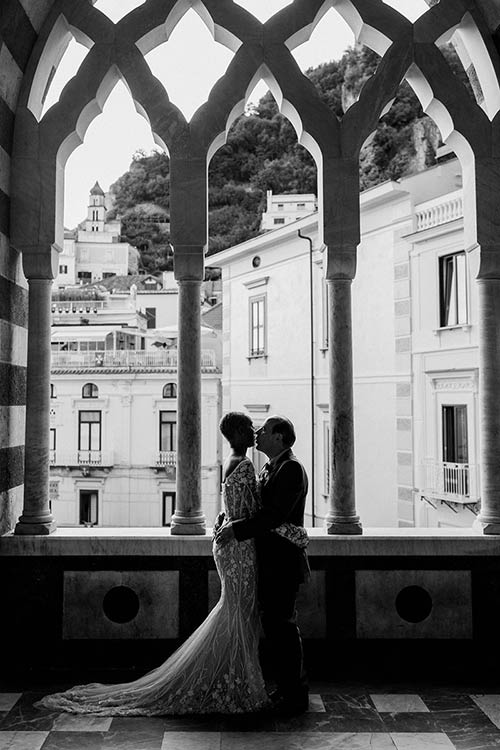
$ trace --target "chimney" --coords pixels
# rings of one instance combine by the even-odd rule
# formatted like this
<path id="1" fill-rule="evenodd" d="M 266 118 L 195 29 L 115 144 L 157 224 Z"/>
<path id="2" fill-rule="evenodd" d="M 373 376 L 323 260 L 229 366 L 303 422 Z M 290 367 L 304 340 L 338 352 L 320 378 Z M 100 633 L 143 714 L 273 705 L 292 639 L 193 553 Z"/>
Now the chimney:
<path id="1" fill-rule="evenodd" d="M 171 290 L 178 291 L 178 285 L 176 280 L 175 280 L 173 271 L 162 271 L 162 280 L 163 290 Z"/>

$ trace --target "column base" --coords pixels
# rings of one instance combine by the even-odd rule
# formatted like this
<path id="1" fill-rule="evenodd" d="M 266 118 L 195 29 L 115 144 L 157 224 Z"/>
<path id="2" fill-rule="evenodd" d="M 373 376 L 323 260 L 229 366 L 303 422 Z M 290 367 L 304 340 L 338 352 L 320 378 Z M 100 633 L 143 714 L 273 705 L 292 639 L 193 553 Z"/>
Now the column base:
<path id="1" fill-rule="evenodd" d="M 326 522 L 327 533 L 333 535 L 362 535 L 363 531 L 361 523 L 359 519 L 344 521 L 336 519 L 327 519 Z"/>
<path id="2" fill-rule="evenodd" d="M 20 520 L 16 525 L 14 532 L 15 535 L 48 535 L 52 533 L 57 529 L 57 525 L 54 520 L 42 522 L 24 522 Z"/>
<path id="3" fill-rule="evenodd" d="M 480 531 L 485 535 L 500 535 L 500 520 L 483 519 L 479 516 L 473 521 L 473 528 Z"/>
<path id="4" fill-rule="evenodd" d="M 206 522 L 204 514 L 198 514 L 194 516 L 185 516 L 174 514 L 172 517 L 170 531 L 171 535 L 206 535 Z"/>

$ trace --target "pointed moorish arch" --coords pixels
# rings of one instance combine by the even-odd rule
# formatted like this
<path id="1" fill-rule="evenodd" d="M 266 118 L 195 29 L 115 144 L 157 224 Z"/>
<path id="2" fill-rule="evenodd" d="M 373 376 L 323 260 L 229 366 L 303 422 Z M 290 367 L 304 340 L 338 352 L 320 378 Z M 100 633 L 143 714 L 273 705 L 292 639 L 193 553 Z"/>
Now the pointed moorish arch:
<path id="1" fill-rule="evenodd" d="M 231 0 L 148 0 L 114 24 L 87 1 L 61 0 L 49 11 L 26 68 L 16 111 L 12 165 L 12 244 L 22 253 L 30 300 L 25 488 L 25 506 L 17 529 L 19 533 L 46 533 L 54 527 L 48 507 L 48 457 L 50 284 L 57 264 L 57 245 L 61 242 L 63 173 L 68 156 L 79 144 L 118 80 L 124 80 L 139 112 L 148 119 L 156 141 L 169 151 L 171 162 L 171 225 L 175 270 L 180 289 L 179 380 L 178 409 L 179 431 L 177 508 L 171 533 L 204 533 L 205 523 L 201 503 L 199 285 L 202 279 L 207 236 L 207 167 L 257 78 L 265 77 L 282 111 L 294 125 L 300 142 L 311 152 L 318 165 L 323 236 L 326 247 L 326 275 L 330 290 L 331 345 L 330 350 L 331 396 L 330 420 L 332 477 L 328 524 L 330 532 L 361 533 L 355 506 L 350 286 L 355 273 L 359 228 L 358 158 L 360 149 L 395 96 L 402 80 L 406 79 L 459 157 L 466 172 L 466 197 L 476 208 L 477 223 L 467 229 L 468 242 L 481 244 L 480 294 L 484 323 L 480 346 L 482 369 L 483 512 L 479 522 L 493 533 L 500 532 L 500 472 L 497 467 L 500 450 L 500 407 L 491 409 L 500 366 L 494 356 L 500 301 L 500 56 L 491 30 L 496 8 L 485 0 L 440 0 L 413 24 L 381 0 L 296 0 L 263 23 Z M 296 63 L 290 51 L 307 39 L 331 6 L 341 14 L 358 40 L 382 56 L 376 72 L 365 84 L 356 103 L 340 119 L 331 114 Z M 227 70 L 188 123 L 144 61 L 144 54 L 167 40 L 185 13 L 194 8 L 215 39 L 235 52 Z M 66 86 L 58 102 L 40 118 L 44 91 L 71 35 L 90 49 L 76 76 Z M 482 102 L 473 101 L 449 68 L 436 42 L 458 32 L 461 62 L 473 64 L 484 97 Z M 47 433 L 47 445 L 33 445 Z"/>

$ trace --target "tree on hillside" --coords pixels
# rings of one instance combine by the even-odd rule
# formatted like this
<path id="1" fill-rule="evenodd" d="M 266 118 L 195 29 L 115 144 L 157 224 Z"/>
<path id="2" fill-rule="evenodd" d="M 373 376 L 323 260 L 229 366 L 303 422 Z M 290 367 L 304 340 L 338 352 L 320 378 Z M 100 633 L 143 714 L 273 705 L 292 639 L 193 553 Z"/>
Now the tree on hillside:
<path id="1" fill-rule="evenodd" d="M 316 167 L 310 153 L 298 144 L 296 134 L 290 122 L 280 114 L 274 97 L 268 92 L 257 104 L 248 108 L 245 114 L 236 120 L 229 132 L 226 144 L 217 151 L 209 166 L 209 254 L 243 241 L 259 233 L 261 214 L 265 207 L 265 196 L 267 189 L 277 193 L 316 192 Z M 380 121 L 371 139 L 364 146 L 360 155 L 360 186 L 364 189 L 388 179 L 397 179 L 434 163 L 439 134 L 435 125 L 423 112 L 418 99 L 408 84 L 403 81 L 391 109 Z M 114 211 L 122 220 L 124 238 L 141 249 L 142 262 L 147 271 L 160 270 L 167 261 L 165 248 L 169 237 L 155 229 L 150 219 L 140 212 L 140 204 L 152 204 L 168 211 L 170 192 L 169 156 L 159 152 L 148 155 L 140 151 L 134 155 L 130 168 L 111 188 L 115 198 Z M 357 46 L 345 52 L 340 60 L 322 64 L 305 72 L 326 104 L 338 118 L 356 101 L 364 84 L 375 72 L 380 59 L 378 55 L 365 46 Z M 469 79 L 450 44 L 440 49 L 455 73 L 471 91 Z"/>

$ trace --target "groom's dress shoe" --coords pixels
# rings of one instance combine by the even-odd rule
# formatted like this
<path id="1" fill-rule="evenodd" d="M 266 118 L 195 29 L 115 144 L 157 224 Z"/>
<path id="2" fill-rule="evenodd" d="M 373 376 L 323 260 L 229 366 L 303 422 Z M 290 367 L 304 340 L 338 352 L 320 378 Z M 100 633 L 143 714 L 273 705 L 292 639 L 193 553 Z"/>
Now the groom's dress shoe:
<path id="1" fill-rule="evenodd" d="M 308 696 L 301 696 L 297 698 L 291 698 L 282 696 L 273 702 L 272 711 L 275 715 L 284 716 L 291 716 L 303 714 L 308 710 L 309 704 Z"/>

